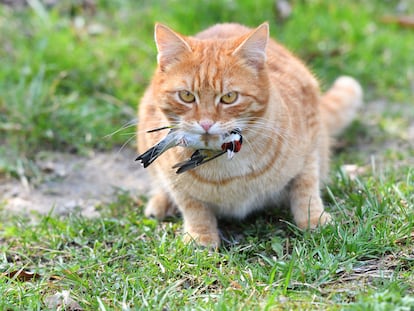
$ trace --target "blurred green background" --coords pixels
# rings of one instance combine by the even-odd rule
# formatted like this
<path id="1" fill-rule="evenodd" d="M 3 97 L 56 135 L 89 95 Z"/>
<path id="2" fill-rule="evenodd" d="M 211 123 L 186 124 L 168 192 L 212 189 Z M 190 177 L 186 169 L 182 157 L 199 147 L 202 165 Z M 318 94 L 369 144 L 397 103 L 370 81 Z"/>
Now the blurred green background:
<path id="1" fill-rule="evenodd" d="M 310 66 L 325 88 L 340 74 L 354 75 L 363 84 L 368 101 L 380 98 L 390 102 L 398 102 L 408 105 L 412 98 L 414 85 L 413 45 L 414 29 L 384 22 L 384 17 L 413 13 L 413 1 L 348 1 L 298 0 L 289 2 L 292 10 L 283 18 L 276 1 L 266 0 L 217 1 L 213 0 L 186 1 L 182 0 L 103 0 L 49 1 L 30 0 L 28 5 L 18 5 L 24 1 L 4 1 L 15 5 L 0 5 L 0 172 L 16 175 L 16 167 L 23 167 L 27 175 L 31 174 L 31 160 L 38 150 L 58 150 L 81 153 L 94 149 L 107 149 L 117 147 L 125 143 L 134 146 L 134 127 L 130 126 L 114 135 L 110 135 L 130 122 L 134 125 L 136 106 L 155 68 L 156 51 L 153 39 L 154 22 L 162 22 L 184 34 L 193 34 L 215 23 L 224 22 L 238 22 L 253 27 L 268 20 L 271 27 L 271 35 L 292 50 Z"/>

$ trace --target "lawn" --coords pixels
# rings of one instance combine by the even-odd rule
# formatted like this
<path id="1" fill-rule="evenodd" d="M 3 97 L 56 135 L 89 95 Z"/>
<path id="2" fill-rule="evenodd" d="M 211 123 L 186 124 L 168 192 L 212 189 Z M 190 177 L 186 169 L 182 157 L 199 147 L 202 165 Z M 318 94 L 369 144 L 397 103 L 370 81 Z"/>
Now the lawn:
<path id="1" fill-rule="evenodd" d="M 226 243 L 216 252 L 183 244 L 180 238 L 181 218 L 159 223 L 143 217 L 146 195 L 137 200 L 127 192 L 120 192 L 115 202 L 100 206 L 101 218 L 85 218 L 75 213 L 65 217 L 46 215 L 16 215 L 5 210 L 5 203 L 0 197 L 0 310 L 34 310 L 57 309 L 59 295 L 66 296 L 66 310 L 327 310 L 414 310 L 414 85 L 413 24 L 399 24 L 395 18 L 400 15 L 414 15 L 414 4 L 410 1 L 293 1 L 292 11 L 287 18 L 281 18 L 270 0 L 219 1 L 143 0 L 49 1 L 49 6 L 33 0 L 25 7 L 0 6 L 0 179 L 23 178 L 34 185 L 43 177 L 34 160 L 37 154 L 45 150 L 55 150 L 83 155 L 92 150 L 108 150 L 135 145 L 136 106 L 155 68 L 156 50 L 153 41 L 154 22 L 162 22 L 185 34 L 192 34 L 214 23 L 232 21 L 254 26 L 269 20 L 272 36 L 290 48 L 310 66 L 325 89 L 340 74 L 353 75 L 364 86 L 366 103 L 357 119 L 335 145 L 330 182 L 322 191 L 327 208 L 334 217 L 334 223 L 311 232 L 301 232 L 291 223 L 289 214 L 282 210 L 268 211 L 241 222 L 222 221 L 220 227 Z"/>

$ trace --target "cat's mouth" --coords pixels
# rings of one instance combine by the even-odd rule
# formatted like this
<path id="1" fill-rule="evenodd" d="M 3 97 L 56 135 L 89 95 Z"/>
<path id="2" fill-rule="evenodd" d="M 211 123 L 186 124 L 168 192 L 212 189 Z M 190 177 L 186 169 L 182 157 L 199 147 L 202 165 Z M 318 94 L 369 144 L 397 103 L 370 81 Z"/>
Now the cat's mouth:
<path id="1" fill-rule="evenodd" d="M 214 141 L 218 139 L 217 135 L 213 135 L 206 133 L 201 135 L 200 140 L 205 145 L 206 149 L 209 149 L 209 145 L 212 144 L 214 144 Z M 214 137 L 215 136 L 217 137 Z"/>
<path id="2" fill-rule="evenodd" d="M 223 150 L 223 145 L 227 144 L 238 139 L 234 136 L 240 136 L 241 130 L 237 128 L 231 131 L 220 134 L 211 134 L 207 133 L 201 134 L 186 134 L 183 136 L 183 140 L 181 145 L 192 148 L 197 149 L 220 150 Z"/>
<path id="3" fill-rule="evenodd" d="M 201 149 L 220 150 L 221 146 L 224 141 L 224 136 L 226 135 L 210 134 L 206 133 L 204 134 L 200 134 L 186 133 L 188 134 L 184 134 L 182 144 L 186 147 L 188 147 L 196 149 Z"/>

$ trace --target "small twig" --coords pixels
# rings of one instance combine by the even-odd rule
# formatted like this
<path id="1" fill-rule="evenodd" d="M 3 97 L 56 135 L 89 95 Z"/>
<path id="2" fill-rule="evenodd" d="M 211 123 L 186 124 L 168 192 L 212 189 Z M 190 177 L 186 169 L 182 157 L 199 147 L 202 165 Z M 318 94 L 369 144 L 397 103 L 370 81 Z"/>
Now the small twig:
<path id="1" fill-rule="evenodd" d="M 389 15 L 381 17 L 381 21 L 382 23 L 391 24 L 396 24 L 402 27 L 409 28 L 414 28 L 414 16 L 394 16 Z"/>

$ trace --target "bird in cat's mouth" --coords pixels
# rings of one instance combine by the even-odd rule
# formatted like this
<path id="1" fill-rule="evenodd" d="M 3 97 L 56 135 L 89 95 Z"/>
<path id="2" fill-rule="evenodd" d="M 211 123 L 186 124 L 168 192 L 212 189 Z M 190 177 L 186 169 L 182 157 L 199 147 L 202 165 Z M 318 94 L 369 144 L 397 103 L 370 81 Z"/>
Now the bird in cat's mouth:
<path id="1" fill-rule="evenodd" d="M 188 160 L 176 164 L 172 167 L 177 169 L 176 173 L 179 174 L 197 167 L 222 155 L 227 153 L 229 159 L 233 158 L 235 154 L 241 150 L 242 140 L 241 129 L 237 128 L 223 135 L 223 142 L 220 150 L 198 148 L 191 156 Z M 140 161 L 145 168 L 155 161 L 159 156 L 167 150 L 176 146 L 189 147 L 199 146 L 200 142 L 194 142 L 191 137 L 182 134 L 174 128 L 168 127 L 162 127 L 147 131 L 150 133 L 166 129 L 171 129 L 168 133 L 161 141 L 137 157 L 135 161 Z M 209 137 L 205 137 L 204 144 L 207 145 Z"/>

